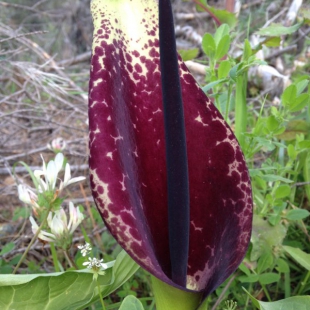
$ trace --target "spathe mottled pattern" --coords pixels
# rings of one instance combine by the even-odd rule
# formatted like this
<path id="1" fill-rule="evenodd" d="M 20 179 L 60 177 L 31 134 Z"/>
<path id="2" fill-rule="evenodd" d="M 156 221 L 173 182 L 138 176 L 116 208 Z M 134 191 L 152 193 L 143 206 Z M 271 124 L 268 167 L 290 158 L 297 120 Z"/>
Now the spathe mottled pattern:
<path id="1" fill-rule="evenodd" d="M 158 15 L 158 3 L 154 0 L 92 0 L 92 11 L 95 24 L 89 98 L 90 152 L 91 185 L 96 204 L 110 231 L 126 251 L 144 268 L 165 282 L 181 288 L 170 280 L 171 273 L 169 258 L 166 167 L 163 114 L 159 60 Z M 234 135 L 217 110 L 204 94 L 180 59 L 180 70 L 184 107 L 190 190 L 190 237 L 189 254 L 186 289 L 210 293 L 236 269 L 244 257 L 250 237 L 252 216 L 252 201 L 249 177 L 244 158 Z"/>

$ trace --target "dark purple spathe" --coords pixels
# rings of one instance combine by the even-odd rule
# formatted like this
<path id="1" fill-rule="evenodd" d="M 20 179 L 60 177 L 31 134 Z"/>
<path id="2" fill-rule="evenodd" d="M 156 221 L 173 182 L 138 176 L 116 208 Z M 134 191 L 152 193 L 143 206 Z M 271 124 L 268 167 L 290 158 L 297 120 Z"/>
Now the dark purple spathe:
<path id="1" fill-rule="evenodd" d="M 158 9 L 156 0 L 108 1 L 93 0 L 92 8 L 95 27 L 89 97 L 90 157 L 91 183 L 96 204 L 110 231 L 127 252 L 144 268 L 165 282 L 178 287 L 171 279 L 168 231 L 167 186 L 164 126 L 159 58 L 158 19 Z M 250 237 L 252 216 L 252 202 L 250 182 L 246 165 L 242 153 L 234 135 L 217 110 L 201 90 L 184 64 L 180 60 L 180 69 L 185 121 L 189 179 L 190 203 L 190 220 L 189 253 L 186 288 L 208 294 L 226 279 L 238 266 L 244 257 Z"/>

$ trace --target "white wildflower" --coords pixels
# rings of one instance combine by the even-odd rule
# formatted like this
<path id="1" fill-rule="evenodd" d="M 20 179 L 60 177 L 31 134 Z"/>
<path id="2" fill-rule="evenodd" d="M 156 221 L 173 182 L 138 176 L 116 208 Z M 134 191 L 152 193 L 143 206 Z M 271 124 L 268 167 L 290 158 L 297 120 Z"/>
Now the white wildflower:
<path id="1" fill-rule="evenodd" d="M 72 178 L 71 177 L 71 169 L 69 163 L 66 163 L 65 170 L 64 180 L 63 182 L 61 181 L 59 189 L 60 189 L 60 191 L 64 188 L 71 184 L 81 181 L 85 179 L 85 177 L 83 176 Z"/>
<path id="2" fill-rule="evenodd" d="M 31 190 L 24 185 L 23 184 L 19 184 L 18 187 L 18 195 L 20 200 L 27 204 L 31 205 L 31 206 L 36 214 L 37 212 L 37 211 L 40 207 L 37 203 L 37 195 Z"/>
<path id="3" fill-rule="evenodd" d="M 56 240 L 56 236 L 54 234 L 46 232 L 47 231 L 41 230 L 38 236 L 38 238 L 44 241 L 50 242 L 54 242 Z M 31 215 L 29 219 L 32 225 L 32 231 L 35 235 L 39 228 L 38 224 L 37 224 L 32 216 Z"/>
<path id="4" fill-rule="evenodd" d="M 90 269 L 95 269 L 95 270 L 99 269 L 103 269 L 104 270 L 108 268 L 108 265 L 104 263 L 103 264 L 103 259 L 101 259 L 93 258 L 89 257 L 87 262 L 84 262 L 83 265 Z"/>
<path id="5" fill-rule="evenodd" d="M 47 144 L 47 148 L 52 151 L 56 153 L 57 152 L 59 152 L 65 149 L 66 145 L 66 141 L 62 138 L 61 137 L 57 137 L 57 138 L 52 140 L 52 142 Z"/>
<path id="6" fill-rule="evenodd" d="M 89 243 L 86 242 L 85 245 L 79 245 L 78 247 L 80 250 L 83 257 L 87 256 L 90 252 L 92 249 Z"/>

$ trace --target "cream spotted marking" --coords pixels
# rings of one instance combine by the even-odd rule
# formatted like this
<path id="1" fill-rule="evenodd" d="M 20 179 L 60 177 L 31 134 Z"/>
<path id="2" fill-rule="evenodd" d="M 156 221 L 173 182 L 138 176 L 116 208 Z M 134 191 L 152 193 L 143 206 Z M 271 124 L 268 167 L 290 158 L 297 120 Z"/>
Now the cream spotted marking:
<path id="1" fill-rule="evenodd" d="M 93 41 L 89 93 L 90 166 L 92 191 L 98 209 L 111 232 L 123 247 L 140 265 L 165 282 L 177 286 L 170 279 L 171 274 L 169 253 L 165 141 L 159 56 L 158 17 L 158 3 L 154 0 L 93 0 L 91 6 L 94 23 L 94 37 Z M 190 190 L 190 233 L 189 254 L 187 270 L 187 289 L 210 293 L 236 269 L 244 257 L 250 238 L 252 215 L 252 201 L 250 181 L 244 158 L 236 139 L 218 111 L 201 90 L 179 57 L 182 92 L 184 107 Z"/>

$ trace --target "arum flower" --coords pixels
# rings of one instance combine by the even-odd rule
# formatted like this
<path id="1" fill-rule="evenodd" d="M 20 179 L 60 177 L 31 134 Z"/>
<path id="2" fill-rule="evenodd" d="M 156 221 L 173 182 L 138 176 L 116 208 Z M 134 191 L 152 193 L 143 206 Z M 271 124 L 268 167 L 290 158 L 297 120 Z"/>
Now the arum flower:
<path id="1" fill-rule="evenodd" d="M 49 242 L 55 242 L 56 238 L 56 236 L 54 234 L 47 232 L 43 230 L 41 230 L 38 236 L 38 238 L 44 241 Z M 32 230 L 33 234 L 36 234 L 39 227 L 38 225 L 32 216 L 31 215 L 29 219 L 32 225 Z"/>
<path id="2" fill-rule="evenodd" d="M 170 2 L 165 0 L 130 0 L 111 1 L 93 0 L 91 5 L 94 24 L 94 34 L 92 54 L 89 96 L 90 157 L 89 162 L 93 195 L 99 211 L 108 228 L 121 245 L 137 263 L 163 282 L 182 290 L 201 293 L 205 296 L 215 290 L 240 264 L 246 252 L 250 238 L 252 215 L 252 199 L 249 175 L 243 155 L 235 136 L 218 111 L 201 89 L 176 53 Z"/>

